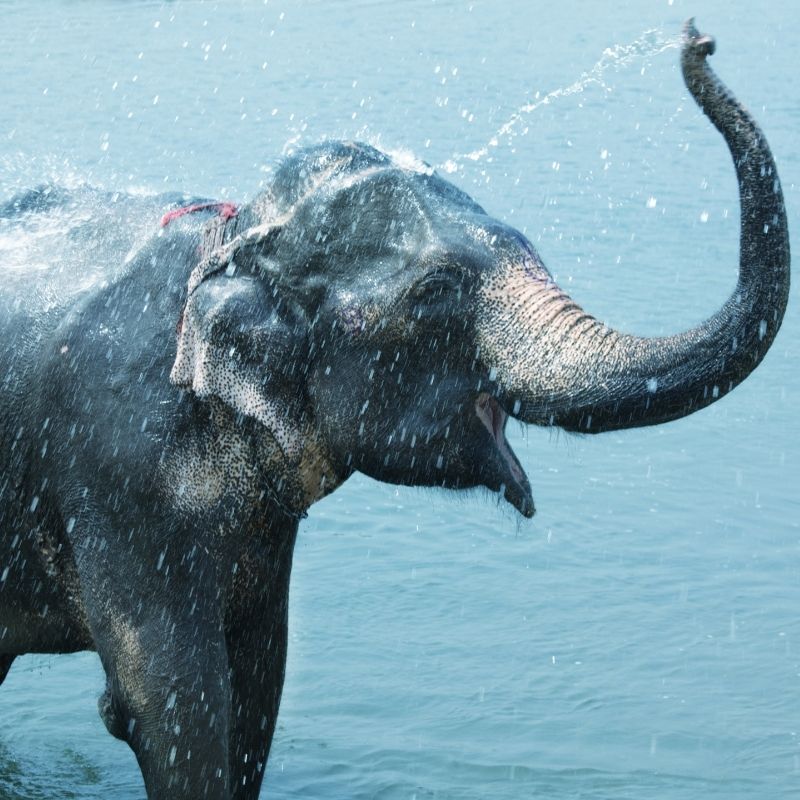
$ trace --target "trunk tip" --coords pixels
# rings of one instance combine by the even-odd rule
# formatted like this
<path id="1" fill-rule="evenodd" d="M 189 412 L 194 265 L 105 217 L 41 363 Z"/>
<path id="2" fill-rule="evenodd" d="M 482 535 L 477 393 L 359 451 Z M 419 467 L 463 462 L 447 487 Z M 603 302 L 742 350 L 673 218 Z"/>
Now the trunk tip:
<path id="1" fill-rule="evenodd" d="M 703 58 L 709 55 L 713 55 L 716 49 L 716 43 L 714 37 L 707 34 L 701 34 L 695 25 L 695 18 L 693 17 L 688 19 L 684 25 L 683 32 L 683 47 L 685 54 L 696 54 Z"/>

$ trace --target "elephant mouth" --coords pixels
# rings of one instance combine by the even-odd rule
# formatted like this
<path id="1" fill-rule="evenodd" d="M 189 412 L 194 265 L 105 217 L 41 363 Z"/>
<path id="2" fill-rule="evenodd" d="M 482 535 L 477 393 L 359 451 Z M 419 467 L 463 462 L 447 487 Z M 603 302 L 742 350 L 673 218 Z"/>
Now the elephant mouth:
<path id="1" fill-rule="evenodd" d="M 476 399 L 475 404 L 476 415 L 490 435 L 493 446 L 485 463 L 485 483 L 489 489 L 496 491 L 517 509 L 525 517 L 530 518 L 535 514 L 535 508 L 528 479 L 518 459 L 510 447 L 505 436 L 505 429 L 509 416 L 494 397 L 486 393 L 480 393 Z"/>

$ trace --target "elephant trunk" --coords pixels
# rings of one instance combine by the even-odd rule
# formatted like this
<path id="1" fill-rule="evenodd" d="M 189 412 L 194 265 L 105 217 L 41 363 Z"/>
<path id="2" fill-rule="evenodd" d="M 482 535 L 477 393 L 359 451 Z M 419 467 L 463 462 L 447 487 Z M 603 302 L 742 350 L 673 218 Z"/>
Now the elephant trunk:
<path id="1" fill-rule="evenodd" d="M 509 412 L 518 419 L 590 433 L 655 424 L 685 416 L 715 401 L 743 380 L 761 361 L 779 329 L 788 299 L 790 256 L 787 223 L 780 183 L 768 144 L 753 118 L 716 77 L 705 58 L 715 50 L 712 38 L 699 35 L 690 19 L 685 28 L 681 62 L 685 84 L 701 108 L 725 138 L 736 166 L 741 208 L 739 283 L 732 295 L 717 313 L 695 329 L 670 337 L 644 338 L 623 334 L 606 327 L 570 300 L 533 261 L 506 266 L 503 277 L 485 290 L 494 315 L 493 334 L 484 337 L 483 352 L 491 361 Z"/>

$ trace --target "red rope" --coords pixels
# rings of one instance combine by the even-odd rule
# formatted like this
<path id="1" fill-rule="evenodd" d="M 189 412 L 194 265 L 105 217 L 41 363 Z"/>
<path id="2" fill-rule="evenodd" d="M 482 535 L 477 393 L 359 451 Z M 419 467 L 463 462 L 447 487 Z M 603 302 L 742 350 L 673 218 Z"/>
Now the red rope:
<path id="1" fill-rule="evenodd" d="M 236 204 L 229 202 L 210 202 L 206 203 L 195 204 L 174 209 L 164 214 L 161 220 L 161 226 L 165 227 L 172 221 L 187 214 L 210 209 L 216 209 L 221 217 L 226 220 L 236 216 L 238 213 L 238 208 Z"/>

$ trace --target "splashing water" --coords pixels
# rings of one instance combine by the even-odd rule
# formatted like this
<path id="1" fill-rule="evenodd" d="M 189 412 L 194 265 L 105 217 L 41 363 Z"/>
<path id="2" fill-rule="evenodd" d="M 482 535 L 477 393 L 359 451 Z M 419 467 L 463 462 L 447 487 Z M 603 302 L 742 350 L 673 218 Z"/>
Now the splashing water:
<path id="1" fill-rule="evenodd" d="M 457 154 L 437 167 L 447 174 L 457 172 L 464 160 L 479 161 L 503 143 L 509 143 L 517 134 L 516 128 L 523 119 L 540 107 L 560 98 L 583 92 L 586 87 L 595 84 L 606 90 L 610 89 L 603 78 L 609 69 L 620 70 L 639 60 L 653 57 L 667 50 L 679 47 L 682 39 L 678 36 L 666 37 L 661 29 L 647 29 L 630 44 L 619 44 L 604 50 L 601 58 L 575 81 L 567 86 L 553 90 L 541 97 L 538 91 L 533 100 L 519 107 L 503 124 L 487 143 L 480 148 L 464 154 Z"/>

